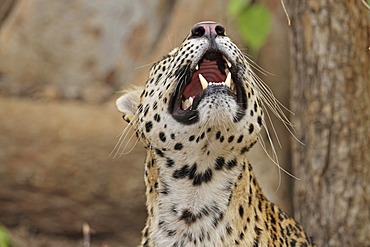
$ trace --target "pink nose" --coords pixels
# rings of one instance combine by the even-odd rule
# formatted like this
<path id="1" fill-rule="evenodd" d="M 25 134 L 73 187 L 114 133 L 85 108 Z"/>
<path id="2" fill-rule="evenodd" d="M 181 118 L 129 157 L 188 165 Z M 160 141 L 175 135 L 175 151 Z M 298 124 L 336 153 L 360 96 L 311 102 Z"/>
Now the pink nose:
<path id="1" fill-rule="evenodd" d="M 205 37 L 209 39 L 209 40 L 213 40 L 218 36 L 225 36 L 225 28 L 221 25 L 215 22 L 201 22 L 194 25 L 191 30 L 191 34 L 190 37 L 192 38 L 196 38 Z"/>

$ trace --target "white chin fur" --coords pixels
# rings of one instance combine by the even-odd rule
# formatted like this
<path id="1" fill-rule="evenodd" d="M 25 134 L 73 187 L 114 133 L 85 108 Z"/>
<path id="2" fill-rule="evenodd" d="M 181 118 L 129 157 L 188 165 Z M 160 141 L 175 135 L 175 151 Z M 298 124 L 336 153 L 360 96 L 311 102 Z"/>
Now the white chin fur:
<path id="1" fill-rule="evenodd" d="M 198 106 L 199 114 L 201 123 L 209 125 L 231 126 L 235 126 L 234 119 L 239 108 L 235 100 L 232 96 L 220 96 L 216 94 L 208 97 L 202 100 Z"/>

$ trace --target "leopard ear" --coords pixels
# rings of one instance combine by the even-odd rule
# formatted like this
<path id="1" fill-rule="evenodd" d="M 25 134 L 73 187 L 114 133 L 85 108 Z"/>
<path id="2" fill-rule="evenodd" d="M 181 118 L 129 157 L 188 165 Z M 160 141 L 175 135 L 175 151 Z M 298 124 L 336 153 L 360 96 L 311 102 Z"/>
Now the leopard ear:
<path id="1" fill-rule="evenodd" d="M 123 119 L 128 122 L 128 123 L 133 122 L 135 114 L 136 114 L 140 103 L 140 96 L 142 92 L 142 90 L 136 89 L 137 90 L 128 91 L 123 95 L 116 100 L 116 105 L 119 112 L 123 113 Z"/>

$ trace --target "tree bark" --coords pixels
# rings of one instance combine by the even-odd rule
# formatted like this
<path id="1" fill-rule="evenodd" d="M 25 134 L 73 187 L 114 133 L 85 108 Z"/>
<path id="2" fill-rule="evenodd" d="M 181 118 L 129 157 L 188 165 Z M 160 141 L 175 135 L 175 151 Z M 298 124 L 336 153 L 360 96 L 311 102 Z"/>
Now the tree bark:
<path id="1" fill-rule="evenodd" d="M 302 141 L 304 146 L 294 140 L 292 144 L 294 174 L 301 179 L 295 182 L 293 191 L 295 216 L 314 238 L 318 246 L 370 246 L 370 109 L 370 76 L 369 47 L 370 43 L 369 12 L 361 1 L 350 0 L 346 1 L 325 0 L 325 1 L 291 0 L 288 10 L 291 19 L 292 81 L 291 108 L 296 115 L 292 119 L 298 139 Z"/>
<path id="2" fill-rule="evenodd" d="M 6 19 L 9 15 L 11 11 L 12 11 L 14 6 L 16 5 L 17 1 L 18 0 L 0 0 L 0 26 L 1 28 L 2 24 Z"/>

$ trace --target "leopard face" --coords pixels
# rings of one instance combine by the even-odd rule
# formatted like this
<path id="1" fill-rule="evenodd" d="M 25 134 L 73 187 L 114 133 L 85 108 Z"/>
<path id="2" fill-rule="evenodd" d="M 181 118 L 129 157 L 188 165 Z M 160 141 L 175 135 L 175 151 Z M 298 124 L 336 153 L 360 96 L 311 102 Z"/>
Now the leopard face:
<path id="1" fill-rule="evenodd" d="M 226 36 L 224 28 L 219 24 L 211 22 L 204 22 L 196 24 L 180 47 L 176 48 L 152 66 L 145 89 L 141 92 L 133 92 L 117 100 L 118 109 L 125 114 L 125 119 L 132 123 L 144 144 L 158 150 L 165 151 L 182 149 L 188 146 L 190 151 L 195 148 L 211 153 L 210 148 L 204 148 L 205 144 L 213 139 L 218 140 L 217 146 L 213 145 L 213 152 L 224 150 L 230 151 L 230 142 L 238 152 L 245 151 L 256 141 L 263 121 L 258 92 L 250 66 L 246 58 L 234 43 Z"/>

